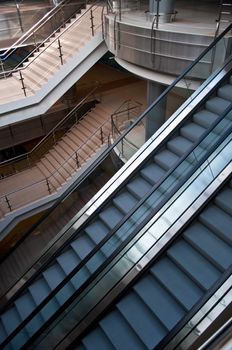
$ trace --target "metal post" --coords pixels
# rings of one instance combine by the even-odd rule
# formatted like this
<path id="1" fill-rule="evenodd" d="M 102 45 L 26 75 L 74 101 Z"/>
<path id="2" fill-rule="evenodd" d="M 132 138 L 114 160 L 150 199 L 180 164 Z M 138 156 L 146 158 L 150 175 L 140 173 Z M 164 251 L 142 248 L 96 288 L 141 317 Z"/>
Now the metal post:
<path id="1" fill-rule="evenodd" d="M 51 189 L 48 178 L 46 178 L 46 182 L 49 194 L 51 194 Z"/>
<path id="2" fill-rule="evenodd" d="M 75 152 L 76 162 L 78 169 L 80 166 L 79 160 L 77 152 Z"/>
<path id="3" fill-rule="evenodd" d="M 3 74 L 5 79 L 6 79 L 6 76 L 4 67 L 4 63 L 0 58 L 0 62 L 1 70 Z"/>
<path id="4" fill-rule="evenodd" d="M 54 145 L 56 142 L 55 131 L 53 130 L 52 134 Z"/>
<path id="5" fill-rule="evenodd" d="M 27 96 L 26 93 L 26 88 L 24 82 L 24 78 L 23 78 L 21 70 L 19 72 L 21 83 L 22 81 L 22 87 L 25 97 Z"/>
<path id="6" fill-rule="evenodd" d="M 91 8 L 90 13 L 90 18 L 91 24 L 92 36 L 94 36 L 94 25 L 93 21 L 94 17 L 93 14 L 93 10 Z"/>
<path id="7" fill-rule="evenodd" d="M 160 0 L 157 0 L 157 4 L 156 19 L 156 29 L 158 29 L 159 23 L 159 10 Z"/>
<path id="8" fill-rule="evenodd" d="M 38 51 L 39 51 L 36 39 L 35 33 L 33 30 L 33 37 L 34 45 L 38 53 Z"/>
<path id="9" fill-rule="evenodd" d="M 62 48 L 59 37 L 58 40 L 58 44 L 59 56 L 61 61 L 61 65 L 63 65 L 63 56 L 61 48 Z"/>
<path id="10" fill-rule="evenodd" d="M 121 8 L 122 10 L 121 0 L 119 0 L 119 19 L 121 22 Z"/>
<path id="11" fill-rule="evenodd" d="M 104 139 L 102 127 L 100 129 L 100 136 L 102 144 L 104 143 Z"/>
<path id="12" fill-rule="evenodd" d="M 19 5 L 15 0 L 16 5 L 17 13 L 19 21 L 20 28 L 22 32 L 24 31 L 23 28 L 21 15 Z"/>
<path id="13" fill-rule="evenodd" d="M 10 204 L 9 200 L 7 196 L 5 196 L 5 200 L 10 211 L 12 211 L 12 208 Z"/>

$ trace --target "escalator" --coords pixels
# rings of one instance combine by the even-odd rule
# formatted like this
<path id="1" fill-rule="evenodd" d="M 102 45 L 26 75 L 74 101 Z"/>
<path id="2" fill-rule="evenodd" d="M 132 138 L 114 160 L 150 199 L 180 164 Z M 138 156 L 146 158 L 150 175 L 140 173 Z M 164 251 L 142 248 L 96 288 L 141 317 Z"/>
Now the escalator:
<path id="1" fill-rule="evenodd" d="M 123 249 L 133 242 L 137 234 L 154 218 L 160 213 L 168 202 L 176 198 L 178 191 L 189 182 L 189 178 L 199 171 L 201 175 L 205 167 L 217 157 L 224 160 L 222 167 L 227 165 L 231 159 L 231 135 L 232 105 L 231 64 L 229 60 L 210 80 L 210 89 L 204 86 L 202 90 L 195 93 L 196 104 L 189 113 L 189 105 L 165 125 L 158 136 L 150 139 L 142 148 L 111 181 L 109 187 L 104 188 L 98 197 L 91 201 L 75 218 L 69 228 L 66 242 L 56 240 L 31 269 L 31 274 L 22 278 L 5 297 L 7 301 L 1 311 L 0 334 L 1 347 L 16 349 L 29 347 L 41 349 L 50 344 L 50 340 L 39 338 L 48 332 L 51 339 L 54 335 L 53 331 L 47 330 L 58 317 L 63 317 L 63 310 L 68 316 L 68 308 L 85 290 L 89 290 L 95 278 L 99 278 L 117 256 L 123 257 Z M 186 242 L 178 243 L 176 248 L 170 248 L 176 259 L 172 258 L 172 264 L 179 266 L 184 263 L 186 254 L 192 259 L 191 267 L 205 259 L 206 253 L 202 259 L 195 252 L 196 248 L 188 248 Z M 158 343 L 187 312 L 187 306 L 180 308 L 175 317 L 175 303 L 173 317 L 170 310 L 170 322 L 166 325 L 158 320 L 158 328 L 162 337 L 157 335 Z M 207 259 L 206 263 L 210 286 L 218 280 L 226 269 L 226 264 L 220 263 L 212 272 Z M 57 338 L 66 336 L 73 329 L 73 323 L 68 323 L 55 330 Z M 206 290 L 202 281 L 202 287 L 195 276 L 199 290 L 194 300 Z M 162 296 L 166 295 L 157 276 L 155 283 Z M 61 340 L 54 337 L 49 348 L 54 348 Z M 208 232 L 203 226 L 202 231 L 207 231 L 206 241 L 215 230 Z M 208 182 L 207 174 L 204 174 L 203 185 Z M 181 275 L 187 281 L 186 273 L 175 272 Z M 217 223 L 218 212 L 217 207 L 214 215 Z M 80 307 L 80 315 L 88 311 Z M 228 213 L 227 222 L 231 224 L 231 218 Z M 72 320 L 77 324 L 75 312 Z M 128 308 L 133 304 L 128 299 Z M 225 245 L 225 253 L 230 248 Z M 133 294 L 132 299 L 139 297 Z M 194 105 L 192 97 L 190 105 Z M 137 319 L 134 314 L 132 321 Z M 189 303 L 189 309 L 194 304 Z M 155 105 L 148 110 L 151 112 Z M 172 265 L 174 272 L 176 267 Z M 172 296 L 169 299 L 171 305 Z"/>
<path id="2" fill-rule="evenodd" d="M 232 214 L 232 180 L 229 179 L 210 202 L 182 231 L 177 238 L 148 269 L 144 275 L 117 301 L 106 315 L 100 319 L 95 327 L 82 338 L 77 347 L 71 347 L 80 350 L 88 350 L 95 349 L 96 344 L 101 349 L 165 349 L 174 333 L 187 323 L 187 317 L 193 313 L 212 292 L 218 289 L 223 282 L 232 273 L 232 238 L 231 234 Z M 172 344 L 169 349 L 177 349 L 177 345 Z"/>

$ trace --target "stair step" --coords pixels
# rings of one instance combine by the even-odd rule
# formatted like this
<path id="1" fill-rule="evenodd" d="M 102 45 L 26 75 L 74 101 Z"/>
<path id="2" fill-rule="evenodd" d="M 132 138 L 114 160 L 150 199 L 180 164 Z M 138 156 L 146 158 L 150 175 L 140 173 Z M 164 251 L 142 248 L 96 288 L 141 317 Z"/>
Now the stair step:
<path id="1" fill-rule="evenodd" d="M 113 202 L 118 209 L 125 214 L 127 214 L 138 202 L 138 201 L 132 194 L 127 191 L 124 190 L 123 192 L 116 196 L 113 200 Z"/>
<path id="2" fill-rule="evenodd" d="M 140 172 L 143 178 L 149 182 L 153 185 L 157 183 L 165 174 L 166 173 L 165 170 L 158 165 L 153 163 L 150 164 L 145 166 Z"/>
<path id="3" fill-rule="evenodd" d="M 124 216 L 121 211 L 118 210 L 115 206 L 111 205 L 109 205 L 109 206 L 100 212 L 99 216 L 102 221 L 111 229 L 112 229 L 121 221 Z"/>
<path id="4" fill-rule="evenodd" d="M 114 310 L 109 313 L 99 322 L 100 326 L 106 335 L 109 340 L 116 349 L 126 349 L 141 350 L 145 350 L 145 346 L 143 343 L 135 333 L 128 323 L 124 318 L 118 311 Z"/>
<path id="5" fill-rule="evenodd" d="M 203 134 L 203 133 L 207 130 L 198 124 L 192 123 L 188 123 L 187 125 L 182 127 L 179 133 L 188 139 L 193 142 L 196 142 Z"/>
<path id="6" fill-rule="evenodd" d="M 115 348 L 110 341 L 106 335 L 100 327 L 96 327 L 94 330 L 85 337 L 84 337 L 82 341 L 84 345 L 83 349 L 79 344 L 77 348 L 74 349 L 79 350 L 96 350 L 96 343 L 99 350 L 115 350 Z"/>
<path id="7" fill-rule="evenodd" d="M 192 142 L 188 139 L 182 136 L 177 136 L 169 141 L 168 140 L 167 146 L 169 150 L 181 157 L 183 155 L 190 150 L 190 149 L 193 145 L 193 142 Z"/>
<path id="8" fill-rule="evenodd" d="M 203 295 L 203 291 L 181 270 L 169 259 L 165 256 L 150 268 L 150 271 L 169 292 L 171 294 L 177 299 L 179 303 L 183 305 L 186 310 L 190 310 L 193 306 Z"/>
<path id="9" fill-rule="evenodd" d="M 146 276 L 138 281 L 133 288 L 140 297 L 144 302 L 152 311 L 160 321 L 166 329 L 166 332 L 171 330 L 176 323 L 185 315 L 185 311 L 183 307 L 178 303 L 176 301 L 160 284 L 151 274 L 147 274 Z"/>
<path id="10" fill-rule="evenodd" d="M 232 189 L 231 189 L 228 187 L 224 189 L 216 196 L 215 201 L 216 205 L 226 212 L 232 216 Z"/>
<path id="11" fill-rule="evenodd" d="M 189 277 L 193 279 L 199 286 L 208 290 L 215 282 L 220 276 L 219 270 L 214 266 L 206 259 L 195 250 L 188 244 L 184 240 L 180 240 L 168 250 L 167 254 L 177 265 L 187 273 Z"/>
<path id="12" fill-rule="evenodd" d="M 28 292 L 17 298 L 15 302 L 16 308 L 22 320 L 23 320 L 35 309 L 36 305 L 32 297 Z M 31 320 L 26 327 L 28 334 L 32 334 L 43 325 L 43 320 L 40 314 L 37 315 Z"/>
<path id="13" fill-rule="evenodd" d="M 75 267 L 79 265 L 80 259 L 74 251 L 70 248 L 69 250 L 57 257 L 57 260 L 64 271 L 67 276 Z M 70 280 L 75 289 L 78 289 L 86 280 L 88 278 L 90 274 L 86 267 L 82 267 L 82 269 Z"/>
<path id="14" fill-rule="evenodd" d="M 161 151 L 156 155 L 154 156 L 154 160 L 157 164 L 163 168 L 163 169 L 168 170 L 173 167 L 175 163 L 179 160 L 179 158 L 175 153 L 168 151 L 170 150 L 165 149 Z"/>
<path id="15" fill-rule="evenodd" d="M 31 284 L 28 288 L 36 304 L 37 305 L 38 305 L 50 294 L 51 290 L 48 285 L 44 278 L 40 278 Z M 59 307 L 59 306 L 58 302 L 54 299 L 52 299 L 47 306 L 44 307 L 40 312 L 40 313 L 45 321 L 50 318 Z"/>
<path id="16" fill-rule="evenodd" d="M 217 90 L 217 95 L 222 98 L 227 100 L 232 101 L 232 86 L 231 84 L 227 84 L 221 87 Z"/>
<path id="17" fill-rule="evenodd" d="M 98 220 L 95 219 L 94 221 L 85 228 L 85 230 L 87 233 L 96 244 L 97 244 L 109 233 L 109 229 L 102 221 L 98 219 Z"/>
<path id="18" fill-rule="evenodd" d="M 53 265 L 46 269 L 43 273 L 43 275 L 47 283 L 51 289 L 52 290 L 56 288 L 63 280 L 66 276 L 62 268 L 57 264 L 53 264 Z M 61 306 L 62 305 L 63 305 L 66 300 L 73 294 L 74 290 L 73 286 L 69 283 L 67 283 L 56 295 L 55 297 Z"/>
<path id="19" fill-rule="evenodd" d="M 232 237 L 231 233 L 232 221 L 232 217 L 228 214 L 226 213 L 218 207 L 214 205 L 211 205 L 203 211 L 199 216 L 199 220 L 211 230 L 218 235 L 224 240 L 230 244 L 232 244 Z"/>
<path id="20" fill-rule="evenodd" d="M 3 326 L 7 334 L 7 335 L 11 334 L 14 330 L 15 329 L 19 326 L 22 321 L 18 312 L 16 308 L 15 307 L 11 307 L 5 312 L 1 315 L 1 318 Z"/>
<path id="21" fill-rule="evenodd" d="M 230 105 L 231 103 L 230 101 L 223 99 L 219 97 L 213 97 L 208 100 L 205 105 L 208 110 L 221 116 Z"/>
<path id="22" fill-rule="evenodd" d="M 232 248 L 227 244 L 215 235 L 209 230 L 199 222 L 195 222 L 184 232 L 184 236 L 187 241 L 204 256 L 215 265 L 216 265 L 219 270 L 223 271 L 227 269 L 232 263 Z"/>
<path id="23" fill-rule="evenodd" d="M 147 193 L 151 190 L 152 186 L 151 184 L 140 176 L 137 176 L 128 183 L 126 187 L 132 194 L 133 195 L 139 199 L 143 198 Z"/>
<path id="24" fill-rule="evenodd" d="M 204 109 L 198 112 L 193 115 L 193 121 L 198 124 L 207 129 L 208 128 L 219 118 L 219 115 L 206 110 L 207 109 Z"/>
<path id="25" fill-rule="evenodd" d="M 71 243 L 71 245 L 76 254 L 78 255 L 81 260 L 82 260 L 95 248 L 95 244 L 94 243 L 89 237 L 87 234 L 80 234 L 82 235 L 78 235 L 77 239 Z"/>
<path id="26" fill-rule="evenodd" d="M 132 292 L 126 294 L 122 300 L 117 303 L 117 308 L 123 316 L 126 319 L 130 326 L 138 336 L 148 349 L 153 349 L 156 342 L 160 341 L 167 333 L 167 330 L 158 319 L 151 310 L 136 293 L 132 291 Z"/>

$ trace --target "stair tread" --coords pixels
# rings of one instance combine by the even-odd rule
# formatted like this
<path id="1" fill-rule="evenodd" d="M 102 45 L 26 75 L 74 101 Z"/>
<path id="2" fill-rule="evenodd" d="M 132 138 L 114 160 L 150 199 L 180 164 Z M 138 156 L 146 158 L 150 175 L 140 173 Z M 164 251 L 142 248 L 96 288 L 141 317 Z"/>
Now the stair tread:
<path id="1" fill-rule="evenodd" d="M 152 184 L 154 184 L 158 182 L 165 174 L 166 173 L 165 170 L 158 165 L 153 163 L 151 163 L 143 168 L 140 172 L 143 177 Z"/>
<path id="2" fill-rule="evenodd" d="M 115 348 L 105 334 L 102 329 L 99 326 L 97 327 L 85 337 L 84 337 L 82 341 L 85 346 L 85 349 L 90 350 L 96 350 L 96 343 L 99 350 L 115 350 Z M 81 350 L 78 345 L 78 350 Z"/>
<path id="3" fill-rule="evenodd" d="M 170 150 L 180 156 L 181 156 L 187 152 L 193 145 L 193 142 L 192 142 L 188 139 L 182 136 L 177 136 L 169 141 L 168 141 L 167 145 Z"/>
<path id="4" fill-rule="evenodd" d="M 151 190 L 152 186 L 150 183 L 141 177 L 137 176 L 126 185 L 127 189 L 139 199 L 144 197 L 145 194 L 150 190 Z"/>
<path id="5" fill-rule="evenodd" d="M 200 254 L 184 241 L 180 240 L 168 250 L 168 256 L 171 258 L 183 268 L 189 275 L 192 278 L 202 286 L 203 288 L 208 289 L 211 287 L 220 276 L 219 270 Z"/>
<path id="6" fill-rule="evenodd" d="M 202 110 L 198 112 L 193 115 L 193 120 L 197 123 L 201 125 L 206 128 L 209 128 L 219 117 L 219 115 L 215 113 L 209 111 L 205 109 Z"/>
<path id="7" fill-rule="evenodd" d="M 167 170 L 168 170 L 172 167 L 173 167 L 175 163 L 179 160 L 179 158 L 175 153 L 168 151 L 170 150 L 165 149 L 161 151 L 156 155 L 154 157 L 154 161 L 158 163 L 161 167 Z"/>
<path id="8" fill-rule="evenodd" d="M 145 350 L 146 348 L 145 346 L 132 329 L 123 317 L 118 311 L 114 310 L 105 316 L 99 323 L 101 327 L 113 345 L 117 349 L 126 349 L 141 350 Z"/>
<path id="9" fill-rule="evenodd" d="M 182 271 L 169 259 L 166 257 L 164 257 L 150 268 L 151 273 L 155 275 L 158 280 L 162 283 L 169 292 L 174 295 L 179 302 L 189 311 L 197 301 L 202 297 L 203 291 Z"/>
<path id="10" fill-rule="evenodd" d="M 113 199 L 113 203 L 123 212 L 126 214 L 127 213 L 138 203 L 138 200 L 129 192 L 124 190 L 123 192 L 118 195 Z"/>
<path id="11" fill-rule="evenodd" d="M 217 267 L 224 271 L 232 264 L 232 247 L 231 247 L 216 236 L 208 229 L 198 222 L 196 222 L 189 227 L 184 233 L 184 237 L 196 247 L 209 259 L 217 265 Z"/>
<path id="12" fill-rule="evenodd" d="M 223 86 L 218 89 L 217 92 L 218 96 L 228 100 L 231 101 L 232 101 L 232 86 L 231 84 L 227 84 Z"/>
<path id="13" fill-rule="evenodd" d="M 167 330 L 149 308 L 143 302 L 141 298 L 134 292 L 130 292 L 119 302 L 117 304 L 117 308 L 123 316 L 128 322 L 145 345 L 148 349 L 154 348 L 154 344 L 155 345 L 167 334 Z"/>
<path id="14" fill-rule="evenodd" d="M 111 205 L 110 205 L 100 213 L 99 216 L 110 229 L 113 229 L 121 220 L 124 216 L 115 206 Z"/>
<path id="15" fill-rule="evenodd" d="M 181 128 L 180 132 L 181 134 L 182 135 L 187 138 L 191 141 L 194 142 L 198 140 L 203 134 L 206 130 L 206 129 L 198 124 L 191 122 Z"/>
<path id="16" fill-rule="evenodd" d="M 229 106 L 230 106 L 231 102 L 227 100 L 223 99 L 219 97 L 213 97 L 208 100 L 205 105 L 208 110 L 219 115 L 222 115 Z"/>
<path id="17" fill-rule="evenodd" d="M 230 244 L 232 244 L 231 228 L 232 226 L 232 217 L 228 214 L 226 213 L 218 207 L 214 205 L 211 205 L 207 208 L 200 214 L 199 219 L 202 222 L 209 228 L 213 230 L 214 233 L 218 234 Z"/>

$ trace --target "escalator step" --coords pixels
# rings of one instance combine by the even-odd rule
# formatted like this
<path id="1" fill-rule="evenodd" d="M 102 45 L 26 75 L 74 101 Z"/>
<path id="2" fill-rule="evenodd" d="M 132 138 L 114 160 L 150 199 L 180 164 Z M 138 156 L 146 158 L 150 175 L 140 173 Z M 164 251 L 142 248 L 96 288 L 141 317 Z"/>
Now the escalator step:
<path id="1" fill-rule="evenodd" d="M 87 233 L 96 244 L 98 244 L 109 232 L 109 228 L 100 220 L 98 219 L 96 220 L 85 228 L 85 230 Z"/>
<path id="2" fill-rule="evenodd" d="M 222 191 L 216 196 L 215 201 L 216 205 L 220 207 L 223 210 L 232 216 L 232 189 L 228 188 L 226 188 Z"/>
<path id="3" fill-rule="evenodd" d="M 83 349 L 78 347 L 74 349 L 77 350 L 82 350 L 86 349 L 87 350 L 97 350 L 95 349 L 104 350 L 115 350 L 115 348 L 109 340 L 103 331 L 100 327 L 95 328 L 90 334 L 83 339 L 84 348 Z"/>
<path id="4" fill-rule="evenodd" d="M 143 278 L 138 281 L 133 288 L 143 301 L 152 311 L 160 321 L 166 329 L 166 333 L 169 330 L 184 316 L 185 312 L 184 308 L 174 299 L 172 295 L 167 292 L 159 283 L 150 273 Z"/>
<path id="5" fill-rule="evenodd" d="M 205 128 L 209 128 L 219 117 L 219 115 L 209 111 L 205 109 L 202 110 L 198 112 L 193 115 L 193 121 L 201 125 L 201 126 Z"/>
<path id="6" fill-rule="evenodd" d="M 187 125 L 182 127 L 179 133 L 188 139 L 193 142 L 197 141 L 203 134 L 203 133 L 207 130 L 198 124 L 194 123 L 188 123 Z"/>
<path id="7" fill-rule="evenodd" d="M 181 156 L 184 154 L 192 147 L 193 143 L 189 140 L 186 138 L 181 136 L 177 136 L 169 141 L 167 145 L 170 150 L 176 154 L 180 156 Z"/>
<path id="8" fill-rule="evenodd" d="M 118 209 L 126 214 L 138 203 L 138 200 L 129 192 L 124 190 L 123 192 L 122 192 L 113 199 L 113 202 Z"/>
<path id="9" fill-rule="evenodd" d="M 79 235 L 77 239 L 71 243 L 71 245 L 73 249 L 80 259 L 81 260 L 85 258 L 95 247 L 95 245 L 93 241 L 89 238 L 87 234 L 84 233 L 84 234 Z"/>
<path id="10" fill-rule="evenodd" d="M 221 87 L 217 90 L 217 95 L 222 98 L 227 100 L 232 101 L 232 86 L 231 84 L 227 84 Z"/>
<path id="11" fill-rule="evenodd" d="M 232 263 L 232 247 L 231 247 L 215 235 L 209 230 L 204 226 L 198 222 L 196 222 L 189 227 L 184 233 L 184 236 L 189 243 L 194 247 L 200 251 L 204 256 L 214 264 L 222 271 L 228 268 Z"/>
<path id="12" fill-rule="evenodd" d="M 17 328 L 22 321 L 18 312 L 16 308 L 14 307 L 12 307 L 9 309 L 1 315 L 1 317 L 2 323 L 7 334 L 8 335 L 16 328 Z"/>
<path id="13" fill-rule="evenodd" d="M 226 213 L 218 207 L 214 205 L 211 205 L 203 211 L 199 217 L 199 220 L 211 230 L 231 245 L 232 245 L 232 237 L 231 233 L 232 221 L 232 217 Z"/>
<path id="14" fill-rule="evenodd" d="M 208 110 L 221 116 L 230 105 L 231 103 L 230 101 L 223 99 L 219 97 L 213 97 L 208 100 L 205 105 Z"/>
<path id="15" fill-rule="evenodd" d="M 111 229 L 112 229 L 121 221 L 124 216 L 121 211 L 118 210 L 115 206 L 111 205 L 109 205 L 106 209 L 102 210 L 100 214 L 99 215 L 100 219 Z"/>
<path id="16" fill-rule="evenodd" d="M 0 341 L 1 343 L 6 339 L 7 335 L 7 333 L 2 323 L 2 320 L 0 323 Z"/>
<path id="17" fill-rule="evenodd" d="M 185 309 L 190 310 L 195 303 L 201 298 L 203 292 L 189 277 L 174 264 L 171 260 L 165 257 L 159 261 L 152 267 L 151 267 L 150 271 L 159 281 L 179 302 L 179 303 L 183 305 Z"/>
<path id="18" fill-rule="evenodd" d="M 22 320 L 23 320 L 35 309 L 36 305 L 32 297 L 29 293 L 26 293 L 15 301 L 16 308 Z M 26 327 L 28 334 L 33 333 L 42 326 L 43 322 L 43 320 L 40 314 L 39 314 L 34 317 Z"/>
<path id="19" fill-rule="evenodd" d="M 102 329 L 105 333 L 112 344 L 116 349 L 124 349 L 143 350 L 147 349 L 145 346 L 133 330 L 128 323 L 123 317 L 117 310 L 114 310 L 105 316 L 103 320 L 99 322 Z"/>
<path id="20" fill-rule="evenodd" d="M 147 347 L 147 348 L 151 349 L 155 345 L 155 341 L 159 341 L 167 334 L 167 330 L 162 324 L 152 311 L 135 292 L 130 292 L 117 304 L 117 308 L 130 325 L 135 332 Z M 154 298 L 156 297 L 154 294 Z"/>
<path id="21" fill-rule="evenodd" d="M 62 282 L 66 275 L 65 274 L 62 268 L 58 264 L 54 264 L 47 269 L 43 272 L 43 275 L 48 284 L 52 290 L 58 285 Z M 71 295 L 72 295 L 75 289 L 74 288 L 71 284 L 70 282 L 63 286 L 62 288 L 57 294 L 56 296 L 55 296 L 61 306 Z"/>
<path id="22" fill-rule="evenodd" d="M 181 240 L 170 248 L 167 253 L 170 258 L 182 269 L 187 273 L 190 278 L 191 278 L 203 288 L 207 290 L 211 287 L 220 276 L 219 270 L 214 266 L 183 240 Z"/>
<path id="23" fill-rule="evenodd" d="M 127 184 L 127 187 L 130 192 L 139 199 L 143 198 L 147 193 L 147 192 L 151 190 L 152 186 L 150 183 L 141 178 L 142 177 L 137 176 Z"/>
<path id="24" fill-rule="evenodd" d="M 140 172 L 141 174 L 145 179 L 146 180 L 152 184 L 154 184 L 158 182 L 164 175 L 166 171 L 156 164 L 152 163 L 151 163 L 143 168 Z"/>
<path id="25" fill-rule="evenodd" d="M 36 304 L 38 305 L 49 295 L 51 290 L 50 289 L 47 283 L 44 279 L 45 278 L 41 278 L 35 282 L 28 288 Z M 59 307 L 59 305 L 56 299 L 54 297 L 40 312 L 40 313 L 45 321 L 50 318 Z"/>
<path id="26" fill-rule="evenodd" d="M 163 168 L 163 169 L 168 170 L 173 167 L 175 163 L 179 160 L 179 158 L 175 153 L 168 151 L 170 150 L 164 149 L 166 150 L 161 151 L 156 155 L 154 157 L 154 161 Z"/>

